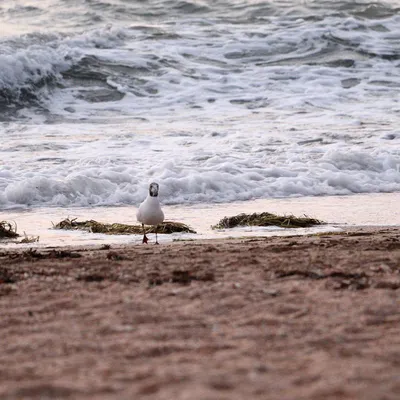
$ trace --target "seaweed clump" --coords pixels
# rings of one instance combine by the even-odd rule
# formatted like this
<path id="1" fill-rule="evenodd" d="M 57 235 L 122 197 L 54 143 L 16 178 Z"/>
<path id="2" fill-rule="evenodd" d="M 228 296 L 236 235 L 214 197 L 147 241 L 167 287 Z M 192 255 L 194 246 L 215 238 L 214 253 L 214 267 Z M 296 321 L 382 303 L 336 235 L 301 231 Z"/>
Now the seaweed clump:
<path id="1" fill-rule="evenodd" d="M 308 217 L 309 216 L 297 217 L 292 215 L 286 216 L 282 216 L 266 212 L 259 213 L 247 214 L 243 213 L 230 217 L 225 217 L 219 221 L 216 225 L 212 226 L 212 229 L 220 229 L 233 228 L 239 226 L 276 226 L 284 228 L 301 228 L 324 224 L 325 223 L 317 219 Z"/>
<path id="2" fill-rule="evenodd" d="M 75 219 L 69 219 L 67 218 L 54 225 L 54 229 L 75 230 L 84 230 L 93 233 L 100 233 L 114 235 L 143 234 L 143 230 L 141 225 L 132 225 L 117 223 L 108 224 L 99 222 L 94 220 L 82 221 L 78 221 Z M 157 233 L 164 234 L 169 234 L 177 232 L 192 233 L 197 233 L 184 223 L 170 221 L 166 221 L 158 225 Z M 146 233 L 155 233 L 155 226 L 146 227 Z"/>
<path id="3" fill-rule="evenodd" d="M 19 236 L 20 235 L 16 232 L 16 228 L 15 224 L 14 226 L 10 223 L 6 221 L 0 221 L 0 239 L 5 238 L 15 238 Z"/>

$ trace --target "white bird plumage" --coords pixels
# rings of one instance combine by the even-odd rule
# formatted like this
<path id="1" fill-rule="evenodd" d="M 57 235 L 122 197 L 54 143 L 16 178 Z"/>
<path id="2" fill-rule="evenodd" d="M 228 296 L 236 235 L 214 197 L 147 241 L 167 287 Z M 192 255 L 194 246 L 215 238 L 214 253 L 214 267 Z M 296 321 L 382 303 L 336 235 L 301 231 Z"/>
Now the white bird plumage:
<path id="1" fill-rule="evenodd" d="M 140 205 L 136 215 L 138 221 L 142 223 L 143 231 L 143 243 L 147 243 L 148 239 L 146 235 L 144 225 L 151 225 L 156 226 L 156 244 L 158 244 L 157 235 L 157 226 L 164 221 L 164 214 L 161 208 L 160 203 L 158 198 L 159 186 L 157 183 L 154 182 L 149 185 L 149 191 L 148 195 L 144 201 Z"/>

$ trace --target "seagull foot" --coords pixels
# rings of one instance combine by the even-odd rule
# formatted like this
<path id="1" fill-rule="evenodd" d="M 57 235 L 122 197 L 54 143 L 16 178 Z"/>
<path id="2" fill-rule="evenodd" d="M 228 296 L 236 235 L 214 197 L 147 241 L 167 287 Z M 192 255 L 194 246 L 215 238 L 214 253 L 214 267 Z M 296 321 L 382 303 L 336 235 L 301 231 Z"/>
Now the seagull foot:
<path id="1" fill-rule="evenodd" d="M 142 242 L 142 244 L 147 244 L 148 243 L 148 239 L 146 235 L 144 235 Z"/>

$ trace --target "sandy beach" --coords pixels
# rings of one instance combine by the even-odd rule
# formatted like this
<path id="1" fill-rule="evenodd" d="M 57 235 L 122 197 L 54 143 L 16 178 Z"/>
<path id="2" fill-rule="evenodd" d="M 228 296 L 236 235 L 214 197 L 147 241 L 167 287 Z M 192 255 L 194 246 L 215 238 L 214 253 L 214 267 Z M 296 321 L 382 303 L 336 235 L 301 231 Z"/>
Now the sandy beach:
<path id="1" fill-rule="evenodd" d="M 0 400 L 122 400 L 400 400 L 400 0 L 321 1 L 185 0 L 112 0 L 62 1 L 3 0 L 0 9 Z M 150 229 L 172 228 L 148 234 L 149 245 L 143 245 L 143 223 Z"/>
<path id="2" fill-rule="evenodd" d="M 43 399 L 129 399 L 134 398 L 169 399 L 398 399 L 400 395 L 400 227 L 352 229 L 342 234 L 323 234 L 305 237 L 247 238 L 177 242 L 160 245 L 99 246 L 95 248 L 1 249 L 0 254 L 0 395 L 2 399 L 38 398 Z"/>

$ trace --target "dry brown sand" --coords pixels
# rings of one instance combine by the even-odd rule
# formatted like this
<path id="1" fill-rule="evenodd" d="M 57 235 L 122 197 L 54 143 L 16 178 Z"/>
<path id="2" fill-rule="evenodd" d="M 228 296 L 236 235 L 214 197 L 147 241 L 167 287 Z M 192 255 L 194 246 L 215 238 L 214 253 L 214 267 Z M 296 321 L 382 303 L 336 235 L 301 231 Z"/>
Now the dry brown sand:
<path id="1" fill-rule="evenodd" d="M 7 399 L 186 399 L 191 400 L 220 399 L 400 399 L 400 228 L 382 228 L 373 230 L 358 230 L 346 235 L 325 234 L 321 236 L 260 238 L 179 243 L 93 250 L 71 249 L 64 250 L 0 251 L 0 399 Z"/>

